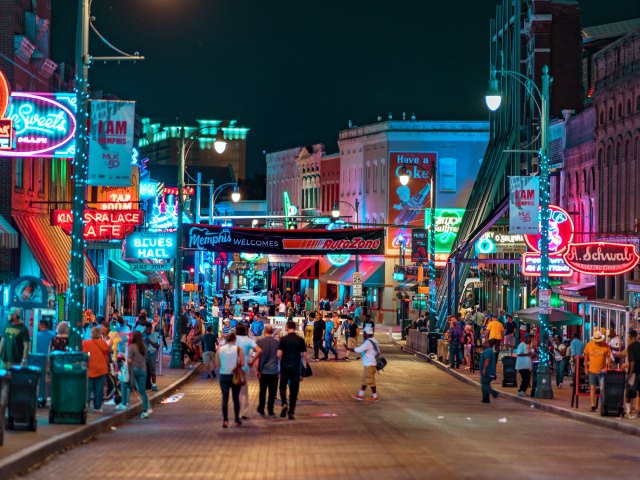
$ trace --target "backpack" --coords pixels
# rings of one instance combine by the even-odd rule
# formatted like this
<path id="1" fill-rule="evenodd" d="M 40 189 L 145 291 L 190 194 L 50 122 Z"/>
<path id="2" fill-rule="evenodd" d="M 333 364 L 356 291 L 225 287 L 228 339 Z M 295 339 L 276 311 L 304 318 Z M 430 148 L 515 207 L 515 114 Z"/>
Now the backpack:
<path id="1" fill-rule="evenodd" d="M 370 342 L 373 346 L 376 352 L 376 370 L 379 371 L 383 370 L 386 366 L 388 362 L 385 357 L 383 357 L 376 342 L 369 340 Z"/>

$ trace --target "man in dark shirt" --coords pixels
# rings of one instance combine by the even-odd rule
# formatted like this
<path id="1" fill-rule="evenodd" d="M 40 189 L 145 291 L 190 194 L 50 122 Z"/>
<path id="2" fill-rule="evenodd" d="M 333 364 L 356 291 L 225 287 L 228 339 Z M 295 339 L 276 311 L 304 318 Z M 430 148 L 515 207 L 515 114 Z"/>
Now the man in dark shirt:
<path id="1" fill-rule="evenodd" d="M 636 399 L 640 384 L 640 342 L 637 341 L 637 331 L 631 328 L 628 333 L 627 360 L 627 379 L 626 402 L 625 408 L 627 416 L 630 418 L 636 418 L 638 414 L 631 414 L 631 402 L 635 397 Z M 636 401 L 636 407 L 638 402 Z"/>
<path id="2" fill-rule="evenodd" d="M 217 335 L 213 333 L 213 328 L 210 324 L 206 329 L 206 333 L 204 335 L 202 339 L 203 355 L 203 364 L 205 367 L 206 371 L 208 371 L 207 378 L 216 378 L 215 369 L 214 371 L 213 365 L 215 358 L 217 339 Z"/>
<path id="3" fill-rule="evenodd" d="M 357 345 L 357 341 L 359 333 L 359 328 L 353 317 L 348 317 L 347 322 L 347 330 L 348 334 L 347 339 L 347 345 L 346 356 L 343 358 L 346 360 L 350 360 L 350 351 L 353 351 Z"/>
<path id="4" fill-rule="evenodd" d="M 286 325 L 287 335 L 282 338 L 279 345 L 277 354 L 280 361 L 280 396 L 282 403 L 281 419 L 288 415 L 289 420 L 294 420 L 296 403 L 298 394 L 302 367 L 302 362 L 306 360 L 306 346 L 303 338 L 297 335 L 295 322 L 289 320 Z M 290 393 L 289 402 L 287 402 L 287 385 L 289 385 Z"/>
<path id="5" fill-rule="evenodd" d="M 313 338 L 314 354 L 312 358 L 316 361 L 320 360 L 319 359 L 318 354 L 319 349 L 323 354 L 325 358 L 328 354 L 327 350 L 324 348 L 323 343 L 325 335 L 326 326 L 325 322 L 320 315 L 319 317 L 314 323 Z"/>
<path id="6" fill-rule="evenodd" d="M 20 311 L 15 307 L 11 309 L 9 316 L 9 322 L 6 324 L 2 338 L 0 341 L 0 366 L 4 363 L 5 368 L 8 369 L 12 366 L 21 364 L 26 365 L 30 347 L 30 338 L 28 328 L 20 320 Z"/>
<path id="7" fill-rule="evenodd" d="M 482 344 L 484 349 L 479 360 L 481 372 L 482 399 L 482 403 L 490 403 L 490 395 L 497 399 L 498 392 L 492 389 L 491 382 L 496 376 L 496 355 L 487 339 Z"/>
<path id="8" fill-rule="evenodd" d="M 257 374 L 258 375 L 260 388 L 259 395 L 259 404 L 257 410 L 261 416 L 265 416 L 265 402 L 269 416 L 273 416 L 278 383 L 278 377 L 279 363 L 278 355 L 279 341 L 273 338 L 274 326 L 269 324 L 264 327 L 264 336 L 257 341 L 257 344 L 261 350 L 259 354 Z"/>

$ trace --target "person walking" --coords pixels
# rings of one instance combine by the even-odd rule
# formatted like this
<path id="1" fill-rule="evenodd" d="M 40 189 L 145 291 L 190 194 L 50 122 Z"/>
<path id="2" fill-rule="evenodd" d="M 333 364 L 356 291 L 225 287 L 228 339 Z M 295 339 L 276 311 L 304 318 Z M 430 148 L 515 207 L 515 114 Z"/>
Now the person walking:
<path id="1" fill-rule="evenodd" d="M 261 350 L 257 345 L 255 341 L 247 335 L 247 329 L 244 323 L 239 323 L 236 328 L 236 345 L 242 350 L 245 359 L 245 363 L 242 369 L 245 374 L 245 378 L 247 378 L 247 382 L 241 386 L 240 393 L 240 409 L 241 419 L 248 419 L 249 407 L 248 384 L 248 374 L 254 362 L 250 360 L 250 353 L 253 349 L 256 355 L 259 355 Z"/>
<path id="2" fill-rule="evenodd" d="M 308 310 L 307 315 L 303 326 L 304 330 L 305 343 L 307 347 L 313 347 L 313 337 L 315 318 L 316 316 L 314 312 Z"/>
<path id="3" fill-rule="evenodd" d="M 480 357 L 481 380 L 482 392 L 482 403 L 490 403 L 490 395 L 497 399 L 498 392 L 492 389 L 491 385 L 491 381 L 496 378 L 496 354 L 492 347 L 491 343 L 487 340 L 485 340 L 482 345 L 484 349 Z M 499 324 L 498 319 L 493 319 Z"/>
<path id="4" fill-rule="evenodd" d="M 448 331 L 449 343 L 449 351 L 450 369 L 459 369 L 460 365 L 459 354 L 463 337 L 463 333 L 457 321 L 455 316 L 449 317 L 451 322 L 451 326 Z"/>
<path id="5" fill-rule="evenodd" d="M 91 339 L 83 341 L 81 346 L 82 352 L 89 353 L 88 371 L 89 391 L 93 398 L 93 411 L 97 413 L 102 413 L 105 385 L 105 379 L 109 371 L 108 361 L 110 352 L 110 348 L 102 338 L 101 330 L 97 327 L 91 329 Z"/>
<path id="6" fill-rule="evenodd" d="M 215 362 L 215 368 L 219 369 L 220 385 L 222 396 L 222 403 L 221 403 L 223 419 L 223 428 L 228 428 L 228 413 L 229 393 L 231 393 L 233 404 L 235 422 L 237 426 L 241 426 L 242 422 L 240 416 L 240 390 L 241 386 L 233 383 L 234 371 L 237 367 L 242 368 L 245 366 L 245 358 L 242 349 L 236 345 L 236 333 L 230 332 L 226 339 L 226 343 L 217 350 Z"/>
<path id="7" fill-rule="evenodd" d="M 564 379 L 567 361 L 566 353 L 567 349 L 566 345 L 562 342 L 562 338 L 559 336 L 554 338 L 553 352 L 555 372 L 556 374 L 556 388 L 563 388 L 563 379 Z"/>
<path id="8" fill-rule="evenodd" d="M 269 324 L 265 328 L 263 337 L 256 342 L 261 351 L 256 358 L 257 364 L 257 373 L 259 380 L 259 402 L 257 410 L 259 415 L 265 416 L 265 405 L 266 405 L 269 416 L 274 416 L 274 406 L 277 393 L 279 365 L 278 354 L 279 342 L 273 338 L 274 326 Z"/>
<path id="9" fill-rule="evenodd" d="M 207 373 L 207 378 L 216 378 L 216 374 L 214 369 L 217 341 L 217 335 L 213 333 L 213 329 L 212 324 L 206 327 L 206 332 L 202 341 L 203 351 L 203 364 Z"/>
<path id="10" fill-rule="evenodd" d="M 515 350 L 516 342 L 516 328 L 517 326 L 513 319 L 512 315 L 505 315 L 506 320 L 504 332 L 504 336 L 505 354 L 511 356 Z"/>
<path id="11" fill-rule="evenodd" d="M 320 359 L 318 355 L 320 350 L 323 354 L 325 359 L 328 355 L 328 351 L 324 348 L 323 344 L 326 328 L 326 323 L 320 315 L 319 318 L 314 321 L 313 342 L 314 354 L 312 358 L 316 361 L 319 361 Z"/>
<path id="12" fill-rule="evenodd" d="M 487 324 L 486 330 L 487 332 L 487 337 L 491 346 L 495 351 L 497 356 L 500 351 L 500 347 L 503 340 L 504 331 L 505 329 L 501 322 L 494 316 L 492 316 Z"/>
<path id="13" fill-rule="evenodd" d="M 68 322 L 64 321 L 59 322 L 56 328 L 56 336 L 52 339 L 50 349 L 51 347 L 51 351 L 67 351 L 68 343 Z"/>
<path id="14" fill-rule="evenodd" d="M 55 335 L 51 329 L 48 320 L 40 320 L 38 324 L 38 331 L 36 337 L 36 352 L 39 354 L 48 355 L 50 351 L 51 343 Z"/>
<path id="15" fill-rule="evenodd" d="M 158 333 L 154 329 L 152 323 L 147 323 L 145 326 L 145 330 L 143 334 L 143 339 L 146 349 L 147 349 L 146 358 L 147 382 L 150 382 L 150 387 L 153 392 L 158 392 L 156 381 L 157 382 L 156 368 L 157 356 L 157 352 L 160 347 L 160 341 Z"/>
<path id="16" fill-rule="evenodd" d="M 590 342 L 588 342 L 584 349 L 584 357 L 585 371 L 589 381 L 590 391 L 591 411 L 596 412 L 596 388 L 600 382 L 600 375 L 602 371 L 608 369 L 611 355 L 611 350 L 605 341 L 605 338 L 601 331 L 597 330 L 594 334 Z"/>
<path id="17" fill-rule="evenodd" d="M 363 373 L 361 387 L 357 394 L 352 395 L 352 398 L 360 401 L 364 400 L 364 397 L 367 386 L 371 388 L 372 396 L 365 400 L 375 402 L 378 400 L 376 381 L 377 365 L 376 358 L 380 351 L 378 343 L 373 337 L 373 330 L 367 327 L 363 329 L 364 342 L 353 349 L 354 353 L 361 354 L 363 369 Z"/>
<path id="18" fill-rule="evenodd" d="M 130 368 L 131 376 L 130 381 L 124 384 L 123 393 L 122 409 L 127 408 L 132 390 L 135 387 L 142 400 L 143 410 L 140 418 L 146 419 L 153 411 L 149 406 L 148 398 L 145 387 L 147 374 L 146 365 L 146 356 L 147 350 L 144 344 L 142 333 L 138 331 L 134 331 L 132 338 L 132 342 L 127 349 L 127 362 Z"/>
<path id="19" fill-rule="evenodd" d="M 522 342 L 518 346 L 515 351 L 516 359 L 515 369 L 519 372 L 521 379 L 520 386 L 518 390 L 518 396 L 522 397 L 526 396 L 526 392 L 529 387 L 531 378 L 532 362 L 532 358 L 535 352 L 531 344 L 532 339 L 530 334 L 526 333 L 523 338 Z"/>
<path id="20" fill-rule="evenodd" d="M 333 344 L 334 342 L 334 330 L 337 328 L 332 318 L 328 313 L 325 317 L 325 346 L 324 344 L 325 351 L 325 355 L 321 360 L 327 361 L 329 352 L 333 353 L 336 361 L 338 360 L 338 353 Z"/>
<path id="21" fill-rule="evenodd" d="M 8 369 L 12 366 L 17 365 L 26 365 L 31 343 L 30 342 L 30 337 L 28 328 L 21 322 L 19 309 L 14 307 L 10 309 L 9 320 L 6 325 L 0 343 L 0 362 L 4 364 L 5 368 Z"/>
<path id="22" fill-rule="evenodd" d="M 357 344 L 357 340 L 359 333 L 359 328 L 355 321 L 353 317 L 350 316 L 345 322 L 348 322 L 345 329 L 346 345 L 346 354 L 344 359 L 348 361 L 350 360 L 350 352 L 356 348 Z"/>
<path id="23" fill-rule="evenodd" d="M 472 355 L 472 351 L 474 343 L 474 330 L 472 324 L 467 324 L 464 328 L 463 344 L 465 364 L 465 370 L 471 370 L 472 362 L 473 362 Z"/>
<path id="24" fill-rule="evenodd" d="M 576 356 L 582 356 L 584 351 L 584 344 L 580 337 L 578 333 L 574 333 L 569 347 L 570 355 L 570 360 L 572 376 L 575 380 L 576 366 Z"/>
<path id="25" fill-rule="evenodd" d="M 296 332 L 296 323 L 289 320 L 286 324 L 287 335 L 281 338 L 279 343 L 277 355 L 280 360 L 280 395 L 282 406 L 280 417 L 284 418 L 288 415 L 288 420 L 294 420 L 303 362 L 306 362 L 306 346 L 303 339 Z M 289 388 L 289 399 L 287 402 L 287 385 Z"/>

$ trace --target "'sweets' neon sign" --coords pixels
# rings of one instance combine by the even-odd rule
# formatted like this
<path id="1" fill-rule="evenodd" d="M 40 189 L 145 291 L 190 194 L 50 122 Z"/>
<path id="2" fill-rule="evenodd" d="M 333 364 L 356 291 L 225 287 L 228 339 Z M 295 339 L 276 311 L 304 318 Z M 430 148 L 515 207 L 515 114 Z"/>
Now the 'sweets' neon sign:
<path id="1" fill-rule="evenodd" d="M 75 115 L 76 107 L 76 98 L 74 94 L 66 93 L 35 93 L 15 92 L 11 94 L 5 118 L 12 120 L 15 140 L 13 150 L 0 152 L 0 156 L 19 157 L 54 157 L 69 158 L 74 156 L 75 152 L 74 136 L 76 129 Z"/>

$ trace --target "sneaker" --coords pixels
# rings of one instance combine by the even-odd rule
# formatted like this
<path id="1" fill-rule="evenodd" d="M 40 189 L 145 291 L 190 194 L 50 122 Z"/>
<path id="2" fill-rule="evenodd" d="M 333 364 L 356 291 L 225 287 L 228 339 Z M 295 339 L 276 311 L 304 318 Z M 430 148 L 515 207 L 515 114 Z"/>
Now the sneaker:
<path id="1" fill-rule="evenodd" d="M 154 384 L 153 384 L 151 389 L 153 392 L 157 392 L 158 390 L 157 386 Z"/>
<path id="2" fill-rule="evenodd" d="M 366 401 L 371 402 L 376 402 L 378 401 L 378 397 L 370 396 L 372 397 L 367 398 Z"/>
<path id="3" fill-rule="evenodd" d="M 153 409 L 149 407 L 147 410 L 147 414 L 149 415 L 153 413 Z"/>
<path id="4" fill-rule="evenodd" d="M 638 415 L 634 413 L 631 413 L 627 415 L 627 418 L 632 419 L 634 419 L 638 417 Z"/>
<path id="5" fill-rule="evenodd" d="M 295 418 L 294 414 L 290 413 L 288 415 L 288 420 L 295 420 Z"/>
<path id="6" fill-rule="evenodd" d="M 328 357 L 325 357 L 319 360 L 323 361 L 327 361 L 328 359 Z"/>
<path id="7" fill-rule="evenodd" d="M 559 383 L 561 384 L 557 387 L 559 388 L 563 388 L 563 383 Z"/>
<path id="8" fill-rule="evenodd" d="M 275 416 L 275 412 L 271 411 L 273 412 L 269 412 L 268 415 L 270 417 L 271 417 Z"/>
<path id="9" fill-rule="evenodd" d="M 99 409 L 95 409 L 94 407 L 93 412 L 96 413 L 102 413 L 105 411 L 101 408 Z"/>
<path id="10" fill-rule="evenodd" d="M 348 357 L 343 357 L 343 360 L 346 361 L 350 361 L 350 358 Z"/>
<path id="11" fill-rule="evenodd" d="M 526 393 L 522 391 L 518 391 L 518 395 L 519 397 L 523 397 L 527 394 Z"/>
<path id="12" fill-rule="evenodd" d="M 144 419 L 148 418 L 149 416 L 148 412 L 144 412 L 141 414 L 141 418 Z"/>
<path id="13" fill-rule="evenodd" d="M 311 359 L 315 362 L 319 362 L 321 360 L 318 358 L 313 358 Z"/>
<path id="14" fill-rule="evenodd" d="M 288 405 L 286 404 L 282 406 L 282 409 L 280 415 L 281 418 L 285 418 L 287 416 L 288 410 Z"/>
<path id="15" fill-rule="evenodd" d="M 115 405 L 115 399 L 113 398 L 111 399 L 104 402 L 103 401 L 103 405 L 108 405 L 110 406 Z"/>
<path id="16" fill-rule="evenodd" d="M 596 407 L 595 406 L 591 406 L 591 411 L 594 412 L 596 411 Z"/>
<path id="17" fill-rule="evenodd" d="M 127 405 L 125 405 L 121 403 L 121 404 L 116 405 L 116 410 L 123 410 L 127 409 Z"/>
<path id="18" fill-rule="evenodd" d="M 265 412 L 260 410 L 261 409 L 257 409 L 257 413 L 262 417 L 266 416 L 265 415 Z"/>
<path id="19" fill-rule="evenodd" d="M 363 400 L 363 396 L 358 394 L 354 394 L 353 393 L 352 398 L 355 399 L 359 401 L 362 401 Z"/>

